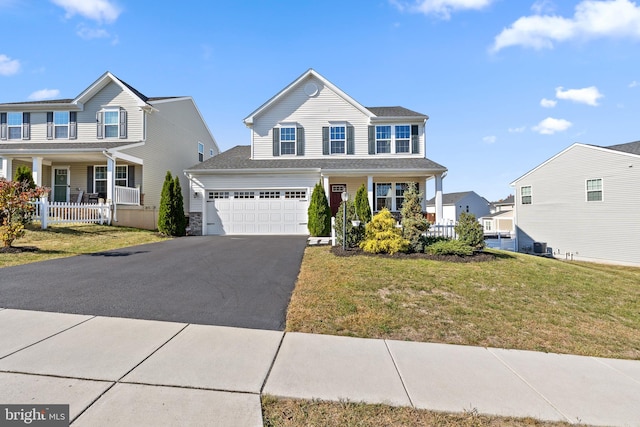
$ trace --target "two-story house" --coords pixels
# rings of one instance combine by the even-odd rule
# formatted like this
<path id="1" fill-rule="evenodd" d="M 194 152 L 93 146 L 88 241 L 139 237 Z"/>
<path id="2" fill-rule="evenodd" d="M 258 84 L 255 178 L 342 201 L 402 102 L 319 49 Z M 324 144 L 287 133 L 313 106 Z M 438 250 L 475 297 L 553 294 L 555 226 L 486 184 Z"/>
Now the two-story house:
<path id="1" fill-rule="evenodd" d="M 192 234 L 307 234 L 307 212 L 313 187 L 318 183 L 322 184 L 334 215 L 338 208 L 344 191 L 352 198 L 363 183 L 367 188 L 370 205 L 375 212 L 385 208 L 399 212 L 408 182 L 415 182 L 423 193 L 430 180 L 435 184 L 436 219 L 442 218 L 442 180 L 447 168 L 426 158 L 425 126 L 429 116 L 401 107 L 364 107 L 314 70 L 310 69 L 244 119 L 244 123 L 251 131 L 251 145 L 235 147 L 187 170 L 190 181 L 190 214 Z M 199 218 L 202 226 L 196 226 Z"/>
<path id="2" fill-rule="evenodd" d="M 191 97 L 148 97 L 109 72 L 105 73 L 75 98 L 30 102 L 0 103 L 0 176 L 11 180 L 18 165 L 26 165 L 31 169 L 36 184 L 50 188 L 49 200 L 57 202 L 96 202 L 101 199 L 115 207 L 114 224 L 155 229 L 161 190 L 166 172 L 181 176 L 185 208 L 188 212 L 188 184 L 183 174 L 184 169 L 219 153 L 218 146 Z"/>

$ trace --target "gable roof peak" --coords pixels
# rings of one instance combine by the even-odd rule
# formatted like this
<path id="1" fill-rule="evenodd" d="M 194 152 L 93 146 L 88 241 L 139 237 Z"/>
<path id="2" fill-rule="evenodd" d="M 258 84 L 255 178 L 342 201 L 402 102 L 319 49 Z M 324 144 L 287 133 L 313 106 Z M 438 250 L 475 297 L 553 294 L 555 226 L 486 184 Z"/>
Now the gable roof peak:
<path id="1" fill-rule="evenodd" d="M 150 105 L 146 102 L 149 98 L 128 84 L 117 77 L 109 71 L 106 71 L 95 81 L 80 94 L 72 100 L 72 103 L 82 104 L 92 97 L 110 83 L 108 82 L 113 82 L 120 86 L 125 91 L 131 94 L 133 97 L 138 99 L 137 105 L 141 107 Z"/>

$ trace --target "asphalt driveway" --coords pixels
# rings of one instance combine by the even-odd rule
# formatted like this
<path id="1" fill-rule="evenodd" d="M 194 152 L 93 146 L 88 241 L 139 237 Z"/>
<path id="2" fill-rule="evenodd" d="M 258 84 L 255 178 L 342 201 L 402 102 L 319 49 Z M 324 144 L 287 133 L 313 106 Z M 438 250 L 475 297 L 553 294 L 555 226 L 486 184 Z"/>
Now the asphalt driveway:
<path id="1" fill-rule="evenodd" d="M 307 237 L 297 236 L 204 236 L 178 238 L 162 242 L 97 253 L 0 269 L 0 307 L 68 313 L 83 314 L 277 330 L 284 330 L 287 306 L 298 275 Z"/>

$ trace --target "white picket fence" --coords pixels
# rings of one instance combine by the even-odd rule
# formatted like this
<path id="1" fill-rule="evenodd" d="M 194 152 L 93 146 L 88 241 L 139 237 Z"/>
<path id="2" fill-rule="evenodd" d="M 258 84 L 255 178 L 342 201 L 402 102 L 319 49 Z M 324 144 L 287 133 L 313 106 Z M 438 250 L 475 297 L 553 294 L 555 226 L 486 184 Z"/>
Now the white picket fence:
<path id="1" fill-rule="evenodd" d="M 44 198 L 38 201 L 33 202 L 36 208 L 33 218 L 35 222 L 40 221 L 42 229 L 46 229 L 50 224 L 71 223 L 82 223 L 111 224 L 111 206 L 103 203 L 95 204 L 86 204 L 59 202 L 50 202 Z"/>

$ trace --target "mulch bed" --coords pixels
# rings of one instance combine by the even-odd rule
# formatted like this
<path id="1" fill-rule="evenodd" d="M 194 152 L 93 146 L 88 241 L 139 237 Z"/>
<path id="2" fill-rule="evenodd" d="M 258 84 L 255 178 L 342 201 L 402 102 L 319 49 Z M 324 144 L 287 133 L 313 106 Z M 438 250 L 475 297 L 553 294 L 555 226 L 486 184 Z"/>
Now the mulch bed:
<path id="1" fill-rule="evenodd" d="M 476 252 L 470 256 L 444 255 L 433 255 L 422 253 L 396 253 L 392 255 L 386 254 L 374 254 L 365 252 L 359 248 L 348 248 L 345 250 L 339 246 L 332 246 L 331 251 L 334 255 L 346 257 L 351 256 L 367 256 L 397 259 L 425 259 L 439 261 L 454 262 L 459 263 L 482 262 L 492 261 L 497 257 L 493 254 L 481 251 Z"/>
<path id="2" fill-rule="evenodd" d="M 39 249 L 36 247 L 30 246 L 18 247 L 11 246 L 7 247 L 0 247 L 0 253 L 8 253 L 15 254 L 13 253 L 32 252 L 37 252 Z"/>

